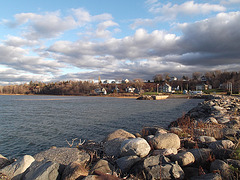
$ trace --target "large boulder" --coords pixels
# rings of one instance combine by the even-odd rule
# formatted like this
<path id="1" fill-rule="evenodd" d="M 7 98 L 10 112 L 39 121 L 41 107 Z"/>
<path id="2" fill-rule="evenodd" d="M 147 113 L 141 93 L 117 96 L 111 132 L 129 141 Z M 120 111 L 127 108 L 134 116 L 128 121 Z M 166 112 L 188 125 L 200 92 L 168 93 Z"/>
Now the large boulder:
<path id="1" fill-rule="evenodd" d="M 122 129 L 119 129 L 107 135 L 107 137 L 102 141 L 105 142 L 110 141 L 114 139 L 124 139 L 122 140 L 134 138 L 136 137 L 132 134 Z"/>
<path id="2" fill-rule="evenodd" d="M 65 180 L 74 180 L 82 178 L 88 176 L 88 172 L 84 167 L 83 165 L 77 162 L 73 162 L 71 163 L 65 167 L 64 172 L 63 170 L 62 178 L 60 179 Z"/>
<path id="3" fill-rule="evenodd" d="M 119 129 L 111 133 L 103 140 L 104 144 L 104 152 L 109 156 L 113 156 L 117 157 L 120 156 L 120 148 L 123 141 L 127 139 L 135 138 L 136 137 L 132 134 L 124 130 L 120 129 Z"/>
<path id="4" fill-rule="evenodd" d="M 17 161 L 7 166 L 0 170 L 0 173 L 7 175 L 8 177 L 12 179 L 17 180 L 21 178 L 23 172 L 25 172 L 25 171 L 35 160 L 32 156 L 28 155 L 26 155 L 24 156 Z"/>
<path id="5" fill-rule="evenodd" d="M 75 161 L 83 165 L 87 163 L 90 159 L 90 155 L 84 151 L 81 151 L 76 148 L 68 148 L 64 147 L 62 148 L 56 148 L 47 150 L 39 153 L 34 156 L 34 159 L 35 157 L 36 161 L 40 161 L 47 160 L 55 162 L 63 165 L 67 165 L 71 163 L 71 162 L 75 162 Z"/>
<path id="6" fill-rule="evenodd" d="M 121 156 L 133 156 L 138 155 L 136 156 L 144 157 L 148 155 L 151 149 L 150 145 L 148 143 L 145 139 L 141 138 L 136 138 L 132 139 L 129 139 L 122 142 L 120 150 L 121 150 Z"/>
<path id="7" fill-rule="evenodd" d="M 57 180 L 59 177 L 59 171 L 58 173 L 59 167 L 59 165 L 60 164 L 49 161 L 40 161 L 42 162 L 34 161 L 29 168 L 25 171 L 21 180 Z"/>
<path id="8" fill-rule="evenodd" d="M 177 154 L 173 156 L 172 156 L 171 160 L 174 162 L 177 161 L 180 166 L 185 166 L 193 164 L 195 162 L 195 158 L 193 154 L 190 152 L 182 152 Z"/>
<path id="9" fill-rule="evenodd" d="M 177 134 L 171 133 L 168 133 L 164 134 L 157 134 L 154 138 L 150 139 L 150 143 L 153 145 L 154 149 L 159 149 L 176 148 L 176 149 L 180 148 L 180 139 Z"/>

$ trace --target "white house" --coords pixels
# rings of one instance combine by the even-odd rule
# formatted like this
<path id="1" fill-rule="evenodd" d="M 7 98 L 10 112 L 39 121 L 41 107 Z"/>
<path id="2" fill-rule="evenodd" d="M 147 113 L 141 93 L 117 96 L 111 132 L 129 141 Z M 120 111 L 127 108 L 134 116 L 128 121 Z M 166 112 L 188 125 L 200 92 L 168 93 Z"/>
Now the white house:
<path id="1" fill-rule="evenodd" d="M 171 77 L 169 81 L 177 81 L 178 80 L 177 77 L 173 76 L 174 77 Z"/>
<path id="2" fill-rule="evenodd" d="M 99 89 L 95 89 L 95 92 L 98 94 L 102 94 L 106 95 L 107 93 L 106 89 L 104 88 L 97 88 Z"/>
<path id="3" fill-rule="evenodd" d="M 165 85 L 161 86 L 160 87 L 160 91 L 162 91 L 164 93 L 171 93 L 172 92 L 172 88 L 169 84 L 165 83 Z"/>
<path id="4" fill-rule="evenodd" d="M 124 90 L 128 93 L 133 93 L 135 90 L 136 89 L 132 87 L 128 87 Z"/>

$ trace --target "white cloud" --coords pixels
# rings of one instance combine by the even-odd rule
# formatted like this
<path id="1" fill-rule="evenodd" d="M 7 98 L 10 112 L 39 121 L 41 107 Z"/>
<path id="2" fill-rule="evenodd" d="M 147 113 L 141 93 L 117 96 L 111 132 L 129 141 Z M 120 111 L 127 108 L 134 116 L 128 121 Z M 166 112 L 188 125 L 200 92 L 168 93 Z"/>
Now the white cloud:
<path id="1" fill-rule="evenodd" d="M 240 4 L 240 0 L 224 0 L 220 1 L 221 3 L 221 4 L 225 5 L 229 5 L 234 4 L 232 5 L 236 4 Z"/>
<path id="2" fill-rule="evenodd" d="M 207 14 L 213 12 L 221 12 L 226 10 L 227 9 L 223 6 L 216 4 L 203 3 L 205 4 L 198 3 L 200 4 L 193 2 L 195 1 L 188 1 L 181 4 L 175 4 L 169 3 L 165 4 L 159 3 L 155 3 L 149 10 L 150 12 L 163 15 L 164 16 L 170 16 L 173 18 L 177 17 L 179 15 L 186 15 Z"/>
<path id="3" fill-rule="evenodd" d="M 8 35 L 7 38 L 7 40 L 3 40 L 3 43 L 9 46 L 21 47 L 24 46 L 34 46 L 39 45 L 39 42 L 35 40 L 30 40 L 24 39 L 20 37 Z"/>

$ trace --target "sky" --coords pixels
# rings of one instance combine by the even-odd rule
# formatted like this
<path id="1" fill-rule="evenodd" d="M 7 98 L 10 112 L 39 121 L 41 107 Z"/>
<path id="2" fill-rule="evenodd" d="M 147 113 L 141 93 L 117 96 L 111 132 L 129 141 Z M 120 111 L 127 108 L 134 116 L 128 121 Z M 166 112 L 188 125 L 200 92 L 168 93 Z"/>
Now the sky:
<path id="1" fill-rule="evenodd" d="M 156 0 L 70 0 L 66 1 L 52 0 L 43 0 L 39 1 L 31 0 L 23 0 L 19 1 L 9 0 L 0 2 L 0 85 L 19 84 L 26 83 L 31 81 L 52 82 L 71 80 L 89 80 L 96 79 L 100 76 L 102 80 L 107 79 L 131 79 L 140 78 L 146 80 L 152 79 L 154 75 L 162 73 L 170 73 L 170 75 L 180 77 L 184 75 L 191 76 L 192 72 L 202 72 L 219 70 L 226 71 L 240 71 L 240 0 L 204 0 L 192 1 L 174 0 L 170 1 Z"/>

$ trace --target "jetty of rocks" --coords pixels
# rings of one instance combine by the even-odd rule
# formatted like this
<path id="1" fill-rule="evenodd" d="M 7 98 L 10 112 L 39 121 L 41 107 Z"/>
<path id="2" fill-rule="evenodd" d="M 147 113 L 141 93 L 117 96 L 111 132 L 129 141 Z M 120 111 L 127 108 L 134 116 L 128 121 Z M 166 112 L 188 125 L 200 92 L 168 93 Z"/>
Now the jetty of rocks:
<path id="1" fill-rule="evenodd" d="M 109 134 L 100 142 L 87 141 L 87 142 L 76 144 L 76 147 L 53 147 L 48 150 L 39 153 L 33 156 L 26 155 L 16 160 L 10 160 L 0 154 L 0 179 L 29 180 L 53 180 L 57 179 L 64 180 L 77 180 L 81 179 L 90 180 L 101 180 L 106 179 L 110 180 L 125 179 L 131 180 L 138 179 L 160 180 L 179 179 L 202 180 L 240 179 L 240 128 L 240 98 L 231 96 L 211 96 L 211 98 L 203 102 L 175 121 L 170 124 L 168 130 L 157 126 L 149 127 L 144 127 L 140 133 L 133 134 L 122 129 L 119 129 Z"/>

